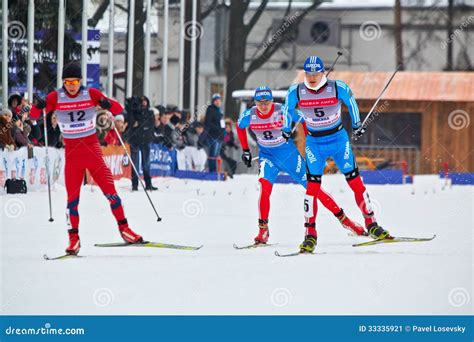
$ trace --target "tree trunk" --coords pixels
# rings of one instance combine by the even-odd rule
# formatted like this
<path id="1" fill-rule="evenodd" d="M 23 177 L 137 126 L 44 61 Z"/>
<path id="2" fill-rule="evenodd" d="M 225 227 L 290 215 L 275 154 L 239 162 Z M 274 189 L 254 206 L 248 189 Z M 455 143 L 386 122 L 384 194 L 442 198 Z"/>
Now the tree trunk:
<path id="1" fill-rule="evenodd" d="M 453 69 L 453 4 L 454 0 L 449 0 L 448 3 L 448 8 L 447 29 L 447 61 L 446 70 L 448 71 L 452 71 Z"/>
<path id="2" fill-rule="evenodd" d="M 146 14 L 143 7 L 143 1 L 139 0 L 135 0 L 135 17 L 134 24 L 135 22 L 134 33 L 134 39 L 133 54 L 134 58 L 133 69 L 133 81 L 132 94 L 138 96 L 143 95 L 143 86 L 144 64 L 144 41 L 145 35 L 143 26 L 146 20 Z"/>
<path id="3" fill-rule="evenodd" d="M 245 13 L 245 8 L 242 1 L 232 0 L 230 6 L 230 21 L 228 54 L 226 70 L 227 84 L 225 98 L 225 115 L 230 118 L 237 119 L 240 113 L 238 103 L 232 97 L 232 91 L 244 88 L 248 76 L 244 69 L 245 67 L 246 45 L 247 35 L 243 20 Z"/>
<path id="4" fill-rule="evenodd" d="M 396 0 L 395 3 L 395 9 L 394 13 L 395 17 L 394 19 L 395 23 L 395 40 L 396 48 L 395 46 L 396 56 L 396 61 L 397 65 L 401 65 L 399 70 L 403 71 L 405 69 L 404 65 L 403 52 L 402 31 L 401 10 L 401 0 Z"/>

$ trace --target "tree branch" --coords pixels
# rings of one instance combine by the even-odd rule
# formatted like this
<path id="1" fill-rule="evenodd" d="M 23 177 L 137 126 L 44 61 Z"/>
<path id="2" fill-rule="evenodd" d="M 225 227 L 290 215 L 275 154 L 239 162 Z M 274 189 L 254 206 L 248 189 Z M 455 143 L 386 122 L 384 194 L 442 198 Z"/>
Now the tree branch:
<path id="1" fill-rule="evenodd" d="M 128 13 L 128 9 L 120 4 L 116 3 L 115 4 L 116 8 L 117 7 L 123 11 L 127 13 Z"/>
<path id="2" fill-rule="evenodd" d="M 270 59 L 272 55 L 276 52 L 287 39 L 288 35 L 296 28 L 308 13 L 318 7 L 324 0 L 314 0 L 312 5 L 308 7 L 301 13 L 296 12 L 294 16 L 292 16 L 296 18 L 291 22 L 285 20 L 279 29 L 285 30 L 273 40 L 271 40 L 268 44 L 264 43 L 264 49 L 262 53 L 256 58 L 251 62 L 246 72 L 250 75 L 254 71 L 260 68 L 264 63 Z M 284 27 L 286 23 L 290 23 L 285 27 Z M 277 31 L 274 36 L 279 32 Z"/>
<path id="3" fill-rule="evenodd" d="M 102 19 L 105 12 L 109 6 L 110 2 L 110 0 L 103 0 L 92 17 L 93 18 L 88 19 L 88 26 L 95 27 L 100 20 Z"/>
<path id="4" fill-rule="evenodd" d="M 263 0 L 260 4 L 256 11 L 248 23 L 248 24 L 245 25 L 245 30 L 247 36 L 249 33 L 255 25 L 264 11 L 266 6 L 267 6 L 268 0 Z"/>

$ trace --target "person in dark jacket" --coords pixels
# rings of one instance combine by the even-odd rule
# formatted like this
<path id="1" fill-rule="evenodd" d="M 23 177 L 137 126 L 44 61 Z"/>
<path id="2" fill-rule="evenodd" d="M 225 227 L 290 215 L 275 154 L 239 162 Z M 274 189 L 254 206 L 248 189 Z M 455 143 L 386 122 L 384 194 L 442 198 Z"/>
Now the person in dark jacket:
<path id="1" fill-rule="evenodd" d="M 220 94 L 213 94 L 211 100 L 211 105 L 209 105 L 206 111 L 205 119 L 204 124 L 206 133 L 208 138 L 209 156 L 209 172 L 217 172 L 217 157 L 219 156 L 224 137 L 225 127 L 224 116 L 221 110 L 221 98 Z"/>
<path id="2" fill-rule="evenodd" d="M 59 127 L 57 118 L 56 114 L 53 110 L 46 115 L 46 126 L 47 132 L 48 146 L 58 148 L 64 147 L 63 138 L 62 134 Z M 43 135 L 41 138 L 41 144 L 46 146 L 45 138 Z M 41 132 L 44 132 L 44 123 L 42 123 Z"/>
<path id="3" fill-rule="evenodd" d="M 152 186 L 150 174 L 150 143 L 152 143 L 154 138 L 154 113 L 150 108 L 150 100 L 146 96 L 132 97 L 126 105 L 128 130 L 127 135 L 131 150 L 131 159 L 138 168 L 139 162 L 139 157 L 141 152 L 142 167 L 146 188 L 148 190 L 157 190 L 157 188 Z M 138 176 L 133 170 L 132 175 L 132 191 L 138 191 Z"/>

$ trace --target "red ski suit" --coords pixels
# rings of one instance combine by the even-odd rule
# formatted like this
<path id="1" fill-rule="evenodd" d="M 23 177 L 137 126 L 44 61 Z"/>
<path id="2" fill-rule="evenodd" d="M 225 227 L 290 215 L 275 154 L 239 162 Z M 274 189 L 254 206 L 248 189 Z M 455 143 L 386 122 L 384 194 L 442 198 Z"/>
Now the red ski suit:
<path id="1" fill-rule="evenodd" d="M 112 105 L 108 110 L 116 115 L 122 112 L 123 108 L 120 103 L 107 97 L 97 89 L 81 87 L 79 91 L 74 97 L 63 88 L 50 92 L 46 98 L 46 113 L 56 111 L 59 125 L 64 134 L 65 150 L 65 182 L 67 194 L 67 214 L 71 229 L 79 229 L 79 217 L 78 208 L 81 186 L 87 169 L 110 203 L 111 208 L 119 226 L 128 226 L 120 198 L 117 194 L 111 172 L 104 161 L 100 145 L 95 130 L 96 107 L 101 99 L 108 99 Z M 33 105 L 30 115 L 33 119 L 39 119 L 43 111 Z"/>

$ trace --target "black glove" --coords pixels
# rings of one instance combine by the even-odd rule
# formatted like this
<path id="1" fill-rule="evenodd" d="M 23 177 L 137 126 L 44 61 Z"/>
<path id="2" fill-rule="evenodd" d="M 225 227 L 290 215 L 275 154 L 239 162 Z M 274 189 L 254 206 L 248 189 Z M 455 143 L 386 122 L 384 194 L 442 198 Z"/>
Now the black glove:
<path id="1" fill-rule="evenodd" d="M 291 137 L 291 132 L 282 131 L 282 135 L 284 139 L 288 142 L 288 141 Z"/>
<path id="2" fill-rule="evenodd" d="M 250 168 L 251 167 L 252 157 L 252 156 L 249 150 L 243 150 L 242 158 L 241 156 L 243 162 L 246 166 Z"/>
<path id="3" fill-rule="evenodd" d="M 36 100 L 36 107 L 41 110 L 45 109 L 46 107 L 46 101 L 43 99 L 39 97 L 37 97 Z"/>
<path id="4" fill-rule="evenodd" d="M 112 106 L 111 102 L 107 99 L 105 98 L 103 98 L 99 100 L 99 105 L 104 109 L 108 109 Z"/>
<path id="5" fill-rule="evenodd" d="M 362 126 L 358 128 L 353 131 L 354 135 L 358 138 L 362 136 L 366 131 L 366 128 Z"/>

